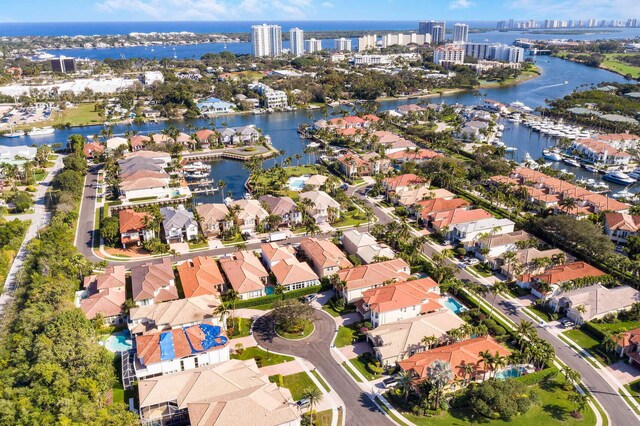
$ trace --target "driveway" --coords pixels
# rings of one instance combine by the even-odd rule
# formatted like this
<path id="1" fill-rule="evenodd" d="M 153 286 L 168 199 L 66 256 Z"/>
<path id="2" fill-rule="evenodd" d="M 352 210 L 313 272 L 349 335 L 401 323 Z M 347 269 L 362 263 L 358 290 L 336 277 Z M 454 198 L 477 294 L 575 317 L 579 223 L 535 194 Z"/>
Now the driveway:
<path id="1" fill-rule="evenodd" d="M 346 424 L 360 426 L 388 425 L 392 423 L 375 406 L 369 398 L 341 366 L 333 360 L 329 345 L 335 334 L 336 325 L 332 317 L 326 313 L 316 310 L 315 332 L 306 339 L 299 341 L 292 341 L 283 339 L 275 335 L 272 324 L 268 315 L 259 318 L 254 324 L 254 335 L 260 346 L 271 351 L 294 355 L 301 357 L 312 363 L 338 394 L 346 406 Z"/>

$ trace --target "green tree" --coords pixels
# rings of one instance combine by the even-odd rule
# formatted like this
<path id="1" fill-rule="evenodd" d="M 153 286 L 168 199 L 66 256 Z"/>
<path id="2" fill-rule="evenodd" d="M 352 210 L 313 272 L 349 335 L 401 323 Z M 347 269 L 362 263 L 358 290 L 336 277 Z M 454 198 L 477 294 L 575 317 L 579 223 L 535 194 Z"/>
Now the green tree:
<path id="1" fill-rule="evenodd" d="M 313 409 L 314 405 L 322 400 L 323 396 L 322 392 L 316 387 L 309 387 L 304 390 L 302 394 L 302 399 L 309 399 L 309 403 L 310 425 L 313 425 Z"/>
<path id="2" fill-rule="evenodd" d="M 83 152 L 83 148 L 86 142 L 84 136 L 77 134 L 72 134 L 68 139 L 68 143 L 69 151 L 74 153 L 78 153 L 80 155 L 84 155 Z"/>
<path id="3" fill-rule="evenodd" d="M 26 192 L 20 191 L 13 194 L 9 199 L 10 202 L 14 204 L 16 213 L 22 213 L 27 211 L 33 206 L 34 202 L 30 194 Z"/>
<path id="4" fill-rule="evenodd" d="M 110 245 L 114 245 L 118 243 L 120 239 L 119 220 L 115 217 L 111 216 L 103 219 L 100 224 L 100 234 L 105 241 Z"/>
<path id="5" fill-rule="evenodd" d="M 474 412 L 490 419 L 500 419 L 508 422 L 518 415 L 526 413 L 530 409 L 532 399 L 524 384 L 516 380 L 487 380 L 469 389 L 467 395 L 470 407 Z"/>

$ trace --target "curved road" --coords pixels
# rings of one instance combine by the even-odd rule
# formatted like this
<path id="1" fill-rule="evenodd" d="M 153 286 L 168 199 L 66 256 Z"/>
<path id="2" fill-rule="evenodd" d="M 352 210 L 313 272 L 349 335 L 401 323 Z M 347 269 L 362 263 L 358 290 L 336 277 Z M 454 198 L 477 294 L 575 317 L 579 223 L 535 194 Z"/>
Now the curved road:
<path id="1" fill-rule="evenodd" d="M 354 381 L 342 367 L 333 359 L 329 345 L 335 334 L 336 324 L 328 314 L 316 309 L 315 329 L 311 336 L 303 340 L 293 341 L 281 338 L 276 335 L 268 315 L 258 318 L 253 326 L 254 337 L 262 347 L 271 351 L 299 356 L 311 362 L 339 395 L 346 407 L 346 425 L 362 426 L 387 425 L 392 424 L 376 407 L 366 394 Z"/>

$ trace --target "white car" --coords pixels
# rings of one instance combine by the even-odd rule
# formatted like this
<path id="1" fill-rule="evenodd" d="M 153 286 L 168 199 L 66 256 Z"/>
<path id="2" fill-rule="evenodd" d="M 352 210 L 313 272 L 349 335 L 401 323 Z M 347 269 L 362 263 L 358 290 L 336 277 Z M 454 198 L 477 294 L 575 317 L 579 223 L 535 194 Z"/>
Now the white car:
<path id="1" fill-rule="evenodd" d="M 475 265 L 480 263 L 480 261 L 476 258 L 469 258 L 467 262 L 468 265 Z"/>

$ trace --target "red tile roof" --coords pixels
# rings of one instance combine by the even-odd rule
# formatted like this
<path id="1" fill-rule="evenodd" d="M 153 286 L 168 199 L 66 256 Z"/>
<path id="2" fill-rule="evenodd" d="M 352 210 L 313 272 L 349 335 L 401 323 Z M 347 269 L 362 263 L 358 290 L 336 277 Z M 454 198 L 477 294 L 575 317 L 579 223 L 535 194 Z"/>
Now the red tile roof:
<path id="1" fill-rule="evenodd" d="M 410 267 L 403 259 L 394 259 L 388 261 L 358 266 L 340 270 L 337 274 L 340 280 L 345 282 L 348 290 L 371 287 L 382 284 L 389 281 L 406 280 L 409 276 Z"/>
<path id="2" fill-rule="evenodd" d="M 581 278 L 603 276 L 605 273 L 589 264 L 582 262 L 574 262 L 547 269 L 544 273 L 530 277 L 534 280 L 543 281 L 551 284 L 557 284 Z"/>
<path id="3" fill-rule="evenodd" d="M 417 208 L 420 208 L 420 214 L 425 220 L 430 215 L 437 212 L 441 212 L 459 208 L 467 207 L 471 204 L 465 200 L 460 198 L 448 199 L 443 199 L 431 199 L 420 201 L 416 203 Z"/>
<path id="4" fill-rule="evenodd" d="M 210 257 L 201 256 L 197 256 L 192 259 L 180 264 L 177 268 L 180 279 L 183 289 L 185 298 L 194 297 L 204 295 L 220 295 L 219 288 L 223 286 L 225 282 L 221 272 L 215 259 Z"/>
<path id="5" fill-rule="evenodd" d="M 363 299 L 372 311 L 379 313 L 393 311 L 404 308 L 421 305 L 428 312 L 437 310 L 443 307 L 434 300 L 439 298 L 438 284 L 430 278 L 424 278 L 416 280 L 405 281 L 367 290 L 363 292 Z"/>
<path id="6" fill-rule="evenodd" d="M 120 233 L 124 233 L 132 231 L 138 231 L 145 228 L 145 218 L 148 217 L 151 221 L 153 217 L 149 213 L 145 212 L 137 212 L 132 209 L 125 209 L 119 211 L 119 221 Z"/>

